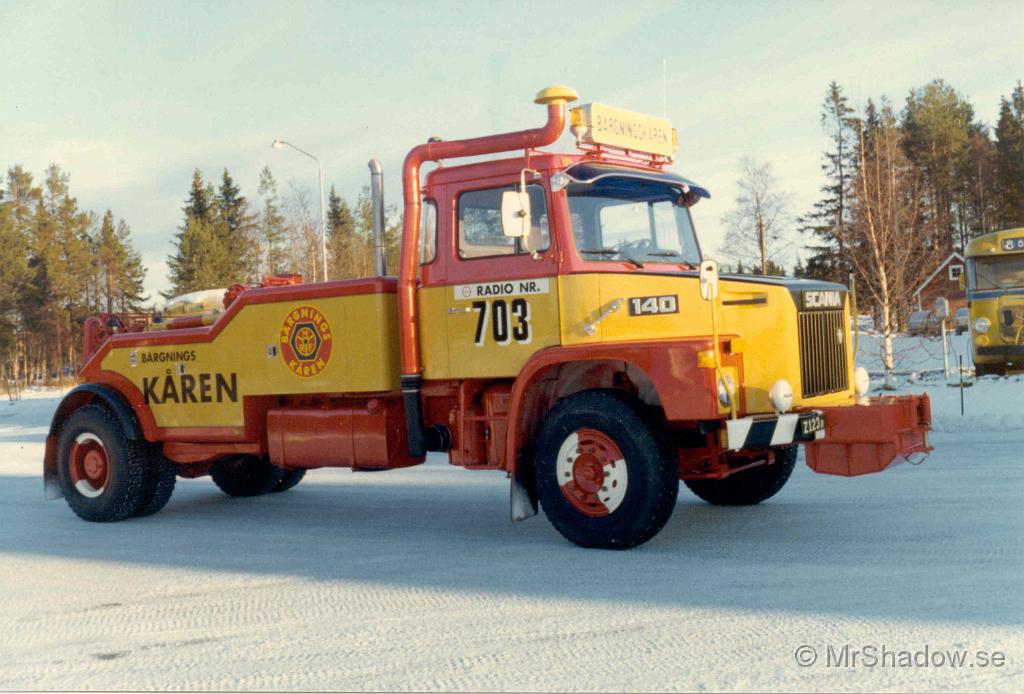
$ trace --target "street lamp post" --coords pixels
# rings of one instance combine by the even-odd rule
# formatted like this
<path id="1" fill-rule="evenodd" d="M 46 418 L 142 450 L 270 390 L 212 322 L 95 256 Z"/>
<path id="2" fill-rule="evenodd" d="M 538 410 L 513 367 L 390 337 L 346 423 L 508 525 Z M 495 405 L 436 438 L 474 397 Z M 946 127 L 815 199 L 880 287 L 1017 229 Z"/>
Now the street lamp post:
<path id="1" fill-rule="evenodd" d="M 326 230 L 325 202 L 324 197 L 324 168 L 322 163 L 318 158 L 287 141 L 276 139 L 272 142 L 272 147 L 279 150 L 287 146 L 297 151 L 314 160 L 318 164 L 319 178 L 320 214 L 321 230 L 321 247 L 320 251 L 322 263 L 322 282 L 327 280 Z"/>

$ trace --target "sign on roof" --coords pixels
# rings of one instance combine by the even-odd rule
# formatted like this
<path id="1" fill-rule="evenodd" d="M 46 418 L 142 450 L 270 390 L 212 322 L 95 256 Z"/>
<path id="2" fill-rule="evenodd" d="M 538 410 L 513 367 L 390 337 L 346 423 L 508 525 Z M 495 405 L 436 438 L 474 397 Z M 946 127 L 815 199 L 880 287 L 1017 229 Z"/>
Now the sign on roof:
<path id="1" fill-rule="evenodd" d="M 572 109 L 571 122 L 572 132 L 577 136 L 577 144 L 602 145 L 663 156 L 671 156 L 676 148 L 676 136 L 669 120 L 596 103 L 582 105 Z"/>

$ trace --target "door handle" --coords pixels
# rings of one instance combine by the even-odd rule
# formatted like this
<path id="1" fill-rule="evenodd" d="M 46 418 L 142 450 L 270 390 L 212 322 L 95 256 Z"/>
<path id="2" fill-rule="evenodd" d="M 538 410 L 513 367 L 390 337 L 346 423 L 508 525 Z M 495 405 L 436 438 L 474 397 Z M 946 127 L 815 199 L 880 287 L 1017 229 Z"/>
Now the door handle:
<path id="1" fill-rule="evenodd" d="M 597 325 L 613 313 L 619 310 L 624 300 L 621 297 L 612 301 L 606 310 L 601 313 L 593 322 L 585 325 L 583 329 L 584 333 L 588 336 L 592 336 L 596 333 Z"/>
<path id="2" fill-rule="evenodd" d="M 467 307 L 448 307 L 448 313 L 451 314 L 468 313 L 473 311 L 474 309 Z"/>

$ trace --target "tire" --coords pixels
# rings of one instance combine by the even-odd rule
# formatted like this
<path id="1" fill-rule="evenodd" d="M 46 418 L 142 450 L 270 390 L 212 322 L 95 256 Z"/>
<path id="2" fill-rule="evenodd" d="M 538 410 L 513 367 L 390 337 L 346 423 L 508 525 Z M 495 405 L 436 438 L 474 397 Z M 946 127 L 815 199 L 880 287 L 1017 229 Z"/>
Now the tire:
<path id="1" fill-rule="evenodd" d="M 274 466 L 262 457 L 244 455 L 219 459 L 211 465 L 210 474 L 216 485 L 225 493 L 231 496 L 249 497 L 261 495 L 272 491 L 281 481 L 285 469 Z"/>
<path id="2" fill-rule="evenodd" d="M 285 470 L 280 481 L 277 486 L 270 491 L 276 493 L 290 490 L 298 484 L 304 477 L 306 473 L 306 469 L 294 469 L 290 470 Z"/>
<path id="3" fill-rule="evenodd" d="M 792 474 L 797 458 L 797 446 L 791 445 L 774 448 L 776 462 L 755 467 L 720 480 L 706 479 L 684 480 L 685 485 L 700 498 L 714 505 L 733 506 L 758 504 L 772 497 L 782 489 Z"/>
<path id="4" fill-rule="evenodd" d="M 155 514 L 164 508 L 170 499 L 175 488 L 177 475 L 177 469 L 175 464 L 164 456 L 157 446 L 150 450 L 148 471 L 150 479 L 146 501 L 134 515 L 136 517 L 143 517 Z"/>
<path id="5" fill-rule="evenodd" d="M 541 506 L 552 525 L 567 539 L 584 548 L 626 549 L 646 542 L 662 529 L 673 512 L 678 492 L 678 466 L 663 450 L 651 427 L 629 401 L 612 391 L 586 391 L 563 398 L 547 415 L 538 440 L 536 464 L 536 481 Z"/>
<path id="6" fill-rule="evenodd" d="M 82 519 L 92 522 L 116 522 L 135 515 L 148 500 L 151 480 L 147 463 L 147 445 L 143 442 L 129 440 L 114 417 L 102 406 L 88 405 L 75 411 L 65 422 L 58 439 L 58 477 L 65 499 L 72 510 Z"/>

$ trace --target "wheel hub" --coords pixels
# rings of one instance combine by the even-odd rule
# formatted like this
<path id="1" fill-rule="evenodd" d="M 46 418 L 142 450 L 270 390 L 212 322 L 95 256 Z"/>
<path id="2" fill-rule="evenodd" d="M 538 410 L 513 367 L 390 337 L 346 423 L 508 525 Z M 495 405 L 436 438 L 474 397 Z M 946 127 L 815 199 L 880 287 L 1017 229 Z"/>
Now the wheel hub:
<path id="1" fill-rule="evenodd" d="M 577 487 L 587 494 L 594 494 L 601 489 L 605 478 L 602 462 L 590 452 L 580 454 L 573 463 L 572 476 Z"/>
<path id="2" fill-rule="evenodd" d="M 625 496 L 627 481 L 627 470 L 623 454 L 613 439 L 601 431 L 584 428 L 570 434 L 564 441 L 559 451 L 556 463 L 556 472 L 562 493 L 575 510 L 592 517 L 606 516 L 617 509 Z"/>
<path id="3" fill-rule="evenodd" d="M 78 492 L 87 497 L 94 498 L 102 494 L 106 487 L 109 480 L 110 466 L 107 452 L 102 442 L 94 434 L 84 433 L 77 436 L 71 447 L 69 456 L 70 460 L 69 470 L 72 482 Z"/>

